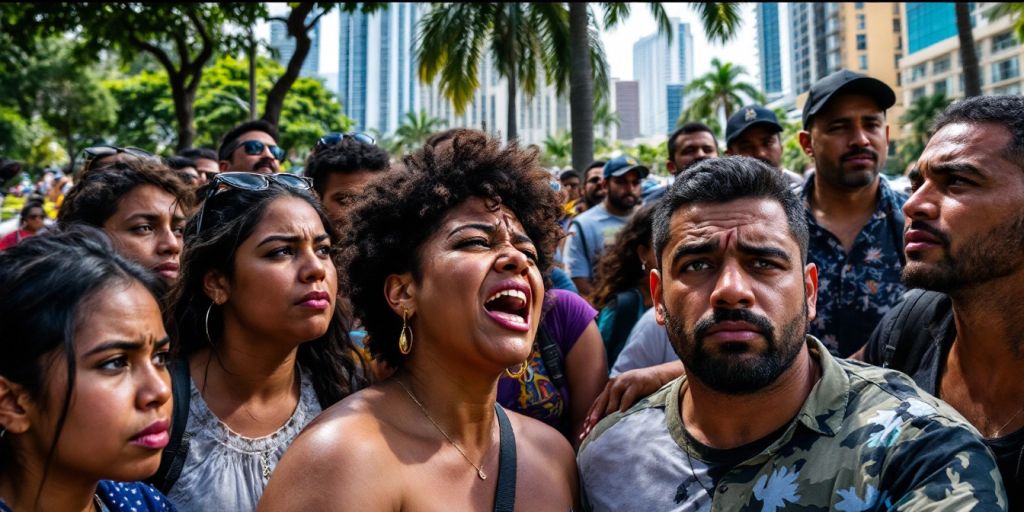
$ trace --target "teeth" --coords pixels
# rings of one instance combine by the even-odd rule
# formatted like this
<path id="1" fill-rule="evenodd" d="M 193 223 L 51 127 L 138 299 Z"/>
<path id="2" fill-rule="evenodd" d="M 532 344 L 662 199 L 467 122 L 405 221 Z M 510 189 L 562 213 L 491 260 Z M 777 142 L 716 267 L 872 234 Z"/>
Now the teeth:
<path id="1" fill-rule="evenodd" d="M 525 305 L 526 301 L 526 294 L 522 291 L 514 289 L 508 289 L 497 292 L 486 300 L 487 303 L 505 296 L 516 298 L 520 299 Z"/>
<path id="2" fill-rule="evenodd" d="M 524 318 L 518 315 L 500 312 L 493 312 L 492 314 L 499 316 L 510 322 L 522 325 L 526 325 L 527 323 Z"/>

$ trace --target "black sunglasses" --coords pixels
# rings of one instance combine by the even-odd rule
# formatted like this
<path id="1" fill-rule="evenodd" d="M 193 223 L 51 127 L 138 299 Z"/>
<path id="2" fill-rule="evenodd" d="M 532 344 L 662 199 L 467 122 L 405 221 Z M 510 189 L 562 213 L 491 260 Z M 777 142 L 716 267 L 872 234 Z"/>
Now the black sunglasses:
<path id="1" fill-rule="evenodd" d="M 200 233 L 206 206 L 211 198 L 222 192 L 232 189 L 238 189 L 250 191 L 259 191 L 268 189 L 272 182 L 282 186 L 298 190 L 311 190 L 313 186 L 312 180 L 308 177 L 298 176 L 290 174 L 262 174 L 246 172 L 224 172 L 216 175 L 207 186 L 209 187 L 197 220 L 196 234 Z"/>
<path id="2" fill-rule="evenodd" d="M 321 137 L 314 148 L 314 151 L 319 150 L 321 147 L 336 144 L 342 141 L 346 137 L 351 138 L 361 143 L 371 145 L 375 143 L 375 139 L 371 136 L 362 132 L 352 132 L 350 133 L 330 133 Z"/>
<path id="3" fill-rule="evenodd" d="M 84 170 L 91 170 L 92 164 L 96 159 L 123 153 L 144 159 L 155 158 L 155 155 L 143 149 L 134 147 L 120 147 L 108 145 L 102 145 L 85 148 L 83 151 L 86 157 L 86 161 L 84 165 Z"/>
<path id="4" fill-rule="evenodd" d="M 229 160 L 231 155 L 237 148 L 241 146 L 247 155 L 258 155 L 262 153 L 264 148 L 268 148 L 274 158 L 280 162 L 285 157 L 285 151 L 277 145 L 272 145 L 256 140 L 247 140 L 245 141 L 237 141 L 226 147 L 220 156 L 221 160 Z"/>

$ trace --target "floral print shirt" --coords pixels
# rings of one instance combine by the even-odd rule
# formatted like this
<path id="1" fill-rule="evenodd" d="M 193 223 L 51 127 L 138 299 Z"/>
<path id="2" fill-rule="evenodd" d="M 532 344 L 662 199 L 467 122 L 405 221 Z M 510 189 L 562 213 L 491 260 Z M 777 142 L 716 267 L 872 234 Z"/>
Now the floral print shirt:
<path id="1" fill-rule="evenodd" d="M 901 209 L 908 196 L 890 189 L 884 176 L 879 179 L 879 199 L 875 213 L 859 233 L 850 252 L 846 252 L 839 238 L 818 224 L 811 210 L 809 201 L 814 188 L 814 178 L 809 176 L 800 195 L 807 207 L 805 213 L 809 230 L 808 260 L 817 266 L 819 283 L 817 299 L 816 317 L 810 324 L 808 332 L 818 338 L 836 355 L 847 357 L 862 347 L 879 321 L 901 297 L 906 289 L 899 279 L 902 266 L 904 217 Z"/>

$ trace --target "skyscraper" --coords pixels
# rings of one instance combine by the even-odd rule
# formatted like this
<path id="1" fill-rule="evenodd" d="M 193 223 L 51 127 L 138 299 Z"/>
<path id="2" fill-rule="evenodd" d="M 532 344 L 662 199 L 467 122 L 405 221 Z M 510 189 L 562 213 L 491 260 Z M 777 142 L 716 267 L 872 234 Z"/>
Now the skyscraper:
<path id="1" fill-rule="evenodd" d="M 779 4 L 772 2 L 756 4 L 757 22 L 757 38 L 761 75 L 761 89 L 769 103 L 783 94 L 782 62 L 781 58 L 780 43 Z"/>
<path id="2" fill-rule="evenodd" d="M 674 130 L 680 118 L 685 107 L 684 102 L 684 95 L 685 85 L 681 84 L 668 84 L 666 87 L 666 103 L 667 107 L 666 132 L 670 132 Z"/>
<path id="3" fill-rule="evenodd" d="M 938 42 L 957 35 L 955 8 L 955 3 L 915 3 L 905 4 L 907 40 L 907 51 L 908 55 L 926 48 Z"/>
<path id="4" fill-rule="evenodd" d="M 617 140 L 621 140 L 628 141 L 639 137 L 639 93 L 638 82 L 634 80 L 632 81 L 614 81 L 615 93 L 615 111 L 618 115 L 619 121 L 617 132 Z"/>
<path id="5" fill-rule="evenodd" d="M 278 55 L 278 62 L 285 66 L 287 66 L 295 51 L 295 39 L 288 34 L 286 25 L 279 21 L 273 21 L 270 25 L 271 31 L 270 46 L 276 50 Z M 320 51 L 320 26 L 318 22 L 310 31 L 311 46 L 300 70 L 302 76 L 314 77 L 318 76 Z"/>
<path id="6" fill-rule="evenodd" d="M 339 58 L 337 91 L 345 115 L 353 119 L 357 130 L 375 129 L 383 133 L 390 133 L 397 129 L 405 113 L 420 111 L 420 86 L 417 78 L 413 44 L 422 6 L 414 3 L 393 3 L 389 8 L 368 15 L 361 12 L 340 13 L 339 32 Z"/>
<path id="7" fill-rule="evenodd" d="M 634 76 L 639 86 L 639 98 L 640 136 L 666 135 L 676 123 L 669 123 L 667 88 L 669 84 L 687 85 L 693 78 L 693 37 L 688 23 L 683 23 L 672 17 L 673 36 L 670 44 L 665 36 L 656 33 L 640 39 L 633 47 Z"/>

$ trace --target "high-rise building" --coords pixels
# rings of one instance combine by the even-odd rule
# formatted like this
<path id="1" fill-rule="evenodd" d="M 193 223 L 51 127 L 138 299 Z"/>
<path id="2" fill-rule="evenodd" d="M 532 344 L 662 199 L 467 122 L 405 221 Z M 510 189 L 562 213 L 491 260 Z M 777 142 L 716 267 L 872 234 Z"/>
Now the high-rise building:
<path id="1" fill-rule="evenodd" d="M 666 135 L 676 124 L 669 121 L 667 90 L 668 84 L 680 84 L 686 86 L 693 78 L 693 36 L 688 23 L 683 23 L 675 18 L 671 18 L 672 33 L 671 44 L 666 37 L 656 33 L 643 38 L 633 45 L 634 77 L 639 86 L 639 96 L 640 136 Z"/>
<path id="2" fill-rule="evenodd" d="M 783 78 L 780 45 L 779 3 L 767 2 L 756 4 L 757 24 L 757 46 L 760 65 L 761 83 L 761 89 L 770 103 L 783 95 Z"/>
<path id="3" fill-rule="evenodd" d="M 360 12 L 340 13 L 339 30 L 339 61 L 337 82 L 337 92 L 345 115 L 354 120 L 356 130 L 376 129 L 382 133 L 395 132 L 406 112 L 420 111 L 420 87 L 416 72 L 417 64 L 414 57 L 414 43 L 417 24 L 423 7 L 415 3 L 394 3 L 387 9 L 370 14 Z"/>
<path id="4" fill-rule="evenodd" d="M 616 139 L 626 141 L 635 139 L 639 137 L 639 83 L 635 80 L 627 81 L 618 80 L 614 82 L 615 110 L 619 120 Z"/>
<path id="5" fill-rule="evenodd" d="M 676 127 L 685 108 L 684 99 L 685 85 L 681 84 L 668 84 L 666 87 L 666 101 L 667 107 L 666 132 L 672 132 Z"/>
<path id="6" fill-rule="evenodd" d="M 961 98 L 965 94 L 959 41 L 952 4 L 905 4 L 907 24 L 904 36 L 907 40 L 908 54 L 901 62 L 900 69 L 903 80 L 903 102 L 908 105 L 923 96 L 941 93 L 950 98 Z M 1024 89 L 1024 76 L 1021 72 L 1021 61 L 1024 56 L 1024 46 L 1016 39 L 1013 21 L 1006 15 L 989 21 L 988 12 L 998 4 L 994 2 L 973 3 L 972 19 L 973 25 L 972 34 L 978 59 L 980 80 L 983 94 L 1021 94 Z"/>
<path id="7" fill-rule="evenodd" d="M 287 27 L 284 22 L 274 21 L 270 25 L 270 46 L 277 51 L 278 60 L 282 65 L 287 66 L 295 51 L 295 39 L 288 34 Z M 310 31 L 311 46 L 300 70 L 301 76 L 316 77 L 319 69 L 320 47 L 320 26 L 318 22 Z"/>

